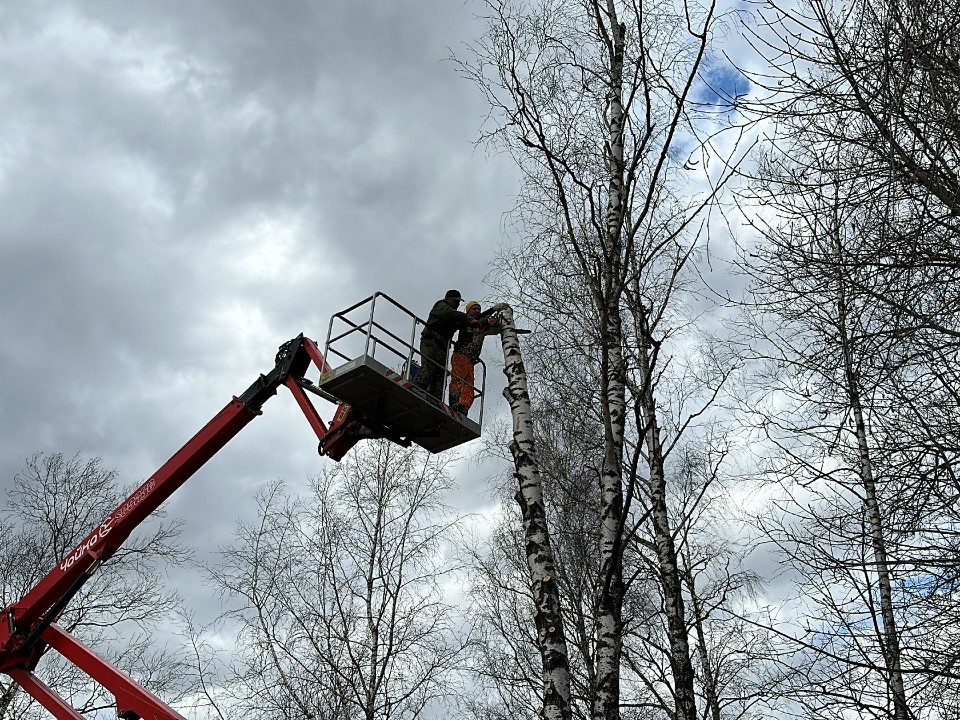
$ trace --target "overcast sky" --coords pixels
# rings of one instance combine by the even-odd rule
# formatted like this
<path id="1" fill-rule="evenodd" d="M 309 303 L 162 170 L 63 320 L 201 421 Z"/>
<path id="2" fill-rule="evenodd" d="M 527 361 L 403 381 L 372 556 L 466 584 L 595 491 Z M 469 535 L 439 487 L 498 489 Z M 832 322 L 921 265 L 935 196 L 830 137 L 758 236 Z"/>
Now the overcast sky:
<path id="1" fill-rule="evenodd" d="M 225 405 L 271 367 L 278 345 L 302 332 L 322 342 L 330 315 L 381 289 L 423 316 L 448 287 L 457 287 L 466 298 L 497 299 L 482 282 L 506 237 L 503 222 L 519 186 L 513 162 L 474 146 L 487 110 L 481 95 L 446 59 L 483 32 L 469 5 L 456 0 L 353 0 L 338 3 L 303 0 L 104 0 L 80 4 L 33 0 L 0 5 L 0 484 L 3 490 L 35 451 L 99 457 L 129 485 L 140 484 Z M 255 492 L 276 477 L 296 483 L 333 462 L 316 455 L 316 438 L 288 393 L 283 389 L 254 421 L 165 505 L 170 516 L 184 519 L 184 539 L 208 558 L 230 539 L 237 520 L 253 513 Z M 465 447 L 458 472 L 460 492 L 452 499 L 462 513 L 484 511 L 492 505 L 482 471 L 468 461 L 475 447 Z M 203 621 L 217 613 L 217 601 L 195 574 L 171 567 L 171 581 Z M 508 412 L 497 393 L 491 393 L 487 413 Z"/>
<path id="2" fill-rule="evenodd" d="M 0 5 L 0 338 L 0 483 L 5 488 L 34 451 L 98 456 L 127 483 L 139 484 L 260 373 L 271 370 L 278 345 L 301 332 L 323 341 L 329 315 L 381 289 L 422 314 L 451 286 L 469 298 L 491 295 L 480 283 L 504 238 L 501 222 L 518 188 L 513 163 L 473 147 L 486 112 L 482 97 L 445 59 L 482 32 L 469 7 L 454 0 L 353 0 L 346 2 L 203 0 L 73 3 L 37 1 Z M 171 514 L 185 520 L 185 540 L 207 551 L 228 540 L 237 518 L 252 511 L 256 489 L 276 477 L 300 480 L 331 461 L 316 457 L 316 440 L 292 399 L 282 390 L 264 412 L 166 504 Z M 485 497 L 473 487 L 465 489 L 463 511 L 476 510 Z M 186 589 L 192 603 L 210 591 Z"/>

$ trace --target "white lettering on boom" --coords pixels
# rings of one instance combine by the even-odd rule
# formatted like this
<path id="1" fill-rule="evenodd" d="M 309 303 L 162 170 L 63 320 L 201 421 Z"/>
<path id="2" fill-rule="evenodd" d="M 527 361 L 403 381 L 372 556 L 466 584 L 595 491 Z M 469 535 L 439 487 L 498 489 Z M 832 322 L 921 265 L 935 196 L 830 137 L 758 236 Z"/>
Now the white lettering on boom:
<path id="1" fill-rule="evenodd" d="M 71 568 L 85 553 L 93 548 L 109 534 L 115 524 L 124 518 L 146 498 L 156 487 L 156 481 L 153 477 L 132 495 L 108 518 L 61 562 L 59 566 L 64 573 Z"/>

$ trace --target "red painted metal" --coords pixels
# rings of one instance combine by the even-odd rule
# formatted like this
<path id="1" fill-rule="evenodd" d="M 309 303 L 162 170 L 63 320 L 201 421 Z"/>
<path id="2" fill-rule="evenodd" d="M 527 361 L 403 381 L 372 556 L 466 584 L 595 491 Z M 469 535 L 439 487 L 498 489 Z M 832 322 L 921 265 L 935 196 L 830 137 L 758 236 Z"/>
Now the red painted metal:
<path id="1" fill-rule="evenodd" d="M 14 681 L 23 688 L 58 720 L 84 720 L 86 719 L 58 695 L 48 686 L 28 670 L 21 668 L 11 668 L 7 672 Z"/>
<path id="2" fill-rule="evenodd" d="M 27 627 L 36 622 L 67 589 L 97 561 L 109 558 L 121 545 L 138 525 L 257 415 L 235 398 L 225 407 L 159 469 L 138 488 L 102 523 L 95 529 L 22 599 L 6 609 L 16 627 Z"/>
<path id="3" fill-rule="evenodd" d="M 315 342 L 309 338 L 304 338 L 304 348 L 313 361 L 320 369 L 321 375 L 330 371 L 331 367 L 326 361 Z"/>
<path id="4" fill-rule="evenodd" d="M 327 435 L 328 429 L 309 399 L 298 383 L 296 379 L 292 377 L 288 377 L 283 381 L 294 397 L 306 417 L 308 422 L 321 440 Z"/>
<path id="5" fill-rule="evenodd" d="M 327 455 L 338 462 L 364 435 L 360 434 L 366 426 L 356 417 L 356 412 L 349 404 L 341 402 L 338 407 L 326 438 L 321 442 L 320 449 L 321 454 Z"/>
<path id="6" fill-rule="evenodd" d="M 144 720 L 187 720 L 184 716 L 173 710 L 157 697 L 137 684 L 130 677 L 93 651 L 87 648 L 56 624 L 51 624 L 44 632 L 42 637 L 50 646 L 104 687 L 109 688 L 116 698 L 118 717 L 130 716 L 131 711 Z"/>
<path id="7" fill-rule="evenodd" d="M 242 396 L 231 401 L 159 469 L 138 488 L 30 591 L 20 600 L 0 612 L 0 672 L 6 673 L 59 720 L 82 720 L 82 716 L 32 673 L 41 656 L 51 647 L 112 693 L 116 699 L 119 717 L 152 720 L 186 720 L 182 716 L 53 622 L 76 592 L 101 563 L 113 555 L 136 527 L 260 413 L 260 406 L 283 384 L 289 388 L 321 443 L 321 447 L 333 427 L 326 426 L 298 383 L 312 362 L 324 373 L 330 368 L 312 340 L 300 336 L 281 347 L 274 370 L 258 379 Z M 338 433 L 337 453 L 330 456 L 338 459 L 363 436 Z M 334 423 L 341 431 L 345 420 L 342 403 Z"/>

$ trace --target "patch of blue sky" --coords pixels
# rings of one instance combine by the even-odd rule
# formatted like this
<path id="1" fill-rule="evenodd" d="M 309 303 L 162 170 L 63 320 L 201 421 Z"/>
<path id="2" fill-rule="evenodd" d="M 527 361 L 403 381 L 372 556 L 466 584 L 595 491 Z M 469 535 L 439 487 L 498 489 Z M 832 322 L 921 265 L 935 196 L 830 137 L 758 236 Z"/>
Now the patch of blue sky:
<path id="1" fill-rule="evenodd" d="M 952 596 L 958 591 L 957 578 L 950 575 L 944 575 L 920 572 L 899 577 L 899 582 L 904 592 L 910 596 L 921 595 L 929 597 L 945 597 Z"/>
<path id="2" fill-rule="evenodd" d="M 743 74 L 726 59 L 709 63 L 700 74 L 694 97 L 695 101 L 704 106 L 710 106 L 723 111 L 735 109 L 738 98 L 748 93 L 750 88 L 750 82 Z"/>

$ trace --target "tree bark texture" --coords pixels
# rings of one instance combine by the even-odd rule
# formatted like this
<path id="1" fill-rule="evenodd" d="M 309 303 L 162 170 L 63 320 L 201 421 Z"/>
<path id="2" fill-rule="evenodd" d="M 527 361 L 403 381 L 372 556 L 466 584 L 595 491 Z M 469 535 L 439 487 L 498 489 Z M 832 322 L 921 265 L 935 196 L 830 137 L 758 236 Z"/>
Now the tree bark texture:
<path id="1" fill-rule="evenodd" d="M 546 517 L 543 488 L 535 449 L 532 412 L 525 370 L 511 307 L 504 305 L 500 310 L 503 326 L 501 332 L 507 382 L 504 395 L 510 405 L 513 421 L 513 437 L 509 444 L 515 467 L 515 477 L 519 486 L 515 496 L 521 512 L 527 563 L 530 574 L 532 594 L 535 602 L 534 616 L 542 662 L 543 681 L 542 716 L 546 720 L 571 720 L 569 659 L 562 621 L 560 595 Z"/>
<path id="2" fill-rule="evenodd" d="M 670 650 L 670 665 L 674 681 L 675 715 L 676 720 L 697 720 L 693 669 L 691 659 L 677 550 L 670 522 L 667 499 L 665 458 L 659 430 L 653 385 L 651 353 L 649 333 L 644 332 L 643 345 L 638 354 L 642 384 L 638 396 L 649 467 L 650 519 L 652 527 L 660 582 L 662 589 Z"/>
<path id="3" fill-rule="evenodd" d="M 609 308 L 602 361 L 604 389 L 603 415 L 604 427 L 604 457 L 600 480 L 601 518 L 599 545 L 600 569 L 598 603 L 596 614 L 596 684 L 592 717 L 596 720 L 617 720 L 620 716 L 620 669 L 623 645 L 623 604 L 625 592 L 623 575 L 624 508 L 623 475 L 623 451 L 625 424 L 625 402 L 624 361 L 621 347 L 622 333 L 618 308 Z"/>
<path id="4" fill-rule="evenodd" d="M 853 416 L 856 436 L 858 469 L 864 492 L 864 503 L 879 590 L 882 627 L 881 648 L 886 671 L 886 680 L 894 708 L 894 720 L 908 720 L 911 716 L 908 706 L 901 664 L 901 654 L 899 630 L 893 608 L 893 593 L 883 520 L 877 494 L 876 481 L 874 475 L 858 375 L 855 368 L 850 335 L 846 323 L 847 313 L 846 298 L 841 277 L 838 314 L 843 356 L 844 373 L 849 406 Z"/>
<path id="5" fill-rule="evenodd" d="M 595 1 L 593 9 L 599 27 L 607 27 L 609 65 L 606 119 L 607 201 L 605 223 L 603 275 L 598 294 L 600 303 L 603 389 L 604 455 L 600 482 L 601 516 L 600 539 L 600 585 L 596 622 L 596 685 L 592 713 L 594 720 L 620 720 L 620 671 L 623 641 L 623 603 L 625 591 L 623 579 L 623 454 L 626 400 L 625 366 L 622 347 L 624 339 L 619 307 L 623 284 L 623 232 L 625 208 L 625 172 L 623 78 L 626 27 L 619 22 L 614 0 L 606 0 L 605 10 Z"/>
<path id="6" fill-rule="evenodd" d="M 707 636 L 704 627 L 705 616 L 696 586 L 696 580 L 688 559 L 684 560 L 684 578 L 687 585 L 691 603 L 692 622 L 697 638 L 697 646 L 701 667 L 704 700 L 711 720 L 722 720 L 716 679 L 713 668 Z"/>

